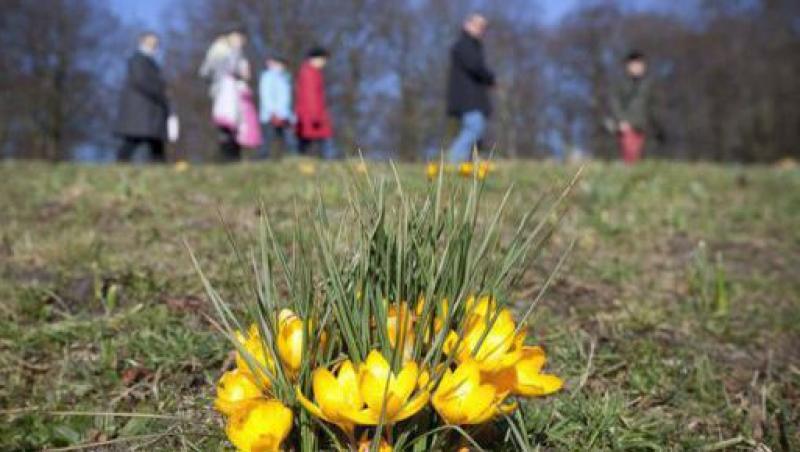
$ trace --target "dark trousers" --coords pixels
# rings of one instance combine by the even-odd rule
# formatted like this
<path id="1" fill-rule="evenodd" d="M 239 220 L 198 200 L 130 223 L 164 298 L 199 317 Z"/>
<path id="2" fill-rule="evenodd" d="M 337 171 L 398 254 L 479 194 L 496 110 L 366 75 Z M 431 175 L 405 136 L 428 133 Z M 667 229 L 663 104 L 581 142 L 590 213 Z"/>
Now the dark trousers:
<path id="1" fill-rule="evenodd" d="M 269 123 L 262 123 L 263 139 L 263 144 L 258 155 L 259 159 L 265 159 L 270 157 L 278 159 L 283 155 L 288 154 L 293 155 L 297 154 L 297 140 L 295 136 L 293 128 L 291 124 L 281 125 L 276 125 Z M 275 146 L 276 139 L 282 141 L 279 145 Z"/>
<path id="2" fill-rule="evenodd" d="M 124 137 L 121 145 L 118 151 L 117 159 L 121 162 L 130 162 L 136 150 L 140 145 L 144 144 L 148 146 L 150 153 L 150 157 L 152 161 L 162 163 L 166 161 L 166 157 L 165 153 L 163 140 L 151 138 L 129 137 Z"/>
<path id="3" fill-rule="evenodd" d="M 299 141 L 299 150 L 301 155 L 308 156 L 317 156 L 328 160 L 337 158 L 337 152 L 332 138 L 312 139 L 305 139 L 301 138 Z"/>
<path id="4" fill-rule="evenodd" d="M 219 135 L 219 143 L 220 155 L 223 162 L 233 162 L 241 160 L 241 148 L 236 139 L 236 131 L 223 127 L 218 127 Z"/>

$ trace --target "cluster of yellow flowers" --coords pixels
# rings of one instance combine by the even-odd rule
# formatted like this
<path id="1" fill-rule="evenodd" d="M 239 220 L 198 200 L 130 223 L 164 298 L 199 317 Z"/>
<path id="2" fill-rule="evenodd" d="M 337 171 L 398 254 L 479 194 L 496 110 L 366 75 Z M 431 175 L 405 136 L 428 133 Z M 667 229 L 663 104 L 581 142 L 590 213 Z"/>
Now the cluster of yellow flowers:
<path id="1" fill-rule="evenodd" d="M 340 360 L 331 368 L 322 365 L 311 372 L 313 401 L 296 385 L 295 396 L 300 405 L 312 415 L 339 428 L 357 450 L 367 450 L 372 441 L 365 436 L 355 441 L 356 426 L 392 426 L 415 415 L 430 404 L 444 423 L 452 425 L 472 425 L 484 423 L 516 409 L 516 402 L 507 400 L 509 396 L 543 396 L 559 390 L 563 383 L 557 376 L 541 373 L 546 356 L 540 347 L 524 345 L 526 335 L 523 328 L 518 328 L 509 309 L 498 309 L 493 298 L 485 296 L 480 298 L 470 297 L 466 302 L 466 313 L 461 330 L 444 332 L 444 360 L 427 370 L 412 359 L 413 341 L 413 325 L 424 304 L 422 299 L 413 312 L 404 302 L 388 309 L 386 331 L 393 348 L 403 343 L 403 361 L 398 372 L 394 372 L 390 364 L 380 351 L 373 349 L 362 363 L 354 363 L 351 359 Z M 293 411 L 282 402 L 270 397 L 270 377 L 281 371 L 295 382 L 303 359 L 303 321 L 291 311 L 285 309 L 279 313 L 276 338 L 277 364 L 264 349 L 264 344 L 255 324 L 246 335 L 237 332 L 237 337 L 248 357 L 237 354 L 236 369 L 225 373 L 218 384 L 215 408 L 228 417 L 226 431 L 231 442 L 241 451 L 277 451 L 292 429 Z M 434 324 L 437 336 L 445 325 L 448 305 L 446 299 Z M 380 451 L 390 451 L 392 447 L 387 438 L 380 438 Z"/>
<path id="2" fill-rule="evenodd" d="M 263 341 L 255 324 L 250 327 L 247 336 L 237 331 L 237 339 L 248 354 L 247 358 L 240 353 L 236 353 L 236 368 L 223 374 L 217 385 L 217 396 L 215 402 L 215 408 L 227 417 L 226 433 L 231 442 L 241 451 L 266 451 L 279 450 L 281 444 L 291 430 L 293 419 L 293 412 L 278 400 L 269 397 L 272 377 L 278 369 L 270 354 L 265 351 Z M 279 315 L 277 348 L 282 370 L 296 376 L 301 364 L 303 333 L 303 322 L 293 311 L 284 308 Z"/>
<path id="3" fill-rule="evenodd" d="M 485 161 L 475 163 L 471 162 L 465 162 L 455 165 L 451 164 L 447 164 L 443 166 L 444 173 L 450 173 L 457 172 L 460 176 L 472 178 L 473 174 L 477 176 L 478 180 L 482 180 L 486 178 L 490 171 L 494 170 L 494 166 L 492 163 Z M 426 169 L 426 173 L 429 179 L 435 179 L 438 177 L 440 170 L 440 164 L 432 162 L 427 164 Z"/>

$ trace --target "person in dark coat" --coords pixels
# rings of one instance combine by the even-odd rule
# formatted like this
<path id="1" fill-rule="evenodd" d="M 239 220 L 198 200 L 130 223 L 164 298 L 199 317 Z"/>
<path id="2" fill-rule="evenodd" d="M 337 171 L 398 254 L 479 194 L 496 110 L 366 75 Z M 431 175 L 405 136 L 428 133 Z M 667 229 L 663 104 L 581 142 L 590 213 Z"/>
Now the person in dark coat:
<path id="1" fill-rule="evenodd" d="M 307 154 L 311 146 L 315 144 L 319 145 L 323 158 L 331 159 L 336 157 L 336 151 L 333 140 L 333 126 L 327 106 L 324 75 L 322 71 L 326 64 L 329 54 L 325 48 L 315 47 L 310 50 L 298 73 L 295 89 L 295 105 L 296 131 L 299 142 L 299 149 L 302 154 Z"/>
<path id="2" fill-rule="evenodd" d="M 139 48 L 128 60 L 126 78 L 122 89 L 115 131 L 123 140 L 118 152 L 118 161 L 129 162 L 139 145 L 147 145 L 153 160 L 161 162 L 165 161 L 164 141 L 167 137 L 167 121 L 170 109 L 161 70 L 154 57 L 160 40 L 153 32 L 141 34 L 139 41 Z"/>
<path id="3" fill-rule="evenodd" d="M 485 132 L 487 119 L 491 113 L 489 90 L 495 83 L 494 73 L 487 67 L 484 57 L 483 46 L 481 41 L 488 24 L 487 19 L 479 14 L 470 14 L 464 22 L 461 34 L 451 49 L 447 91 L 447 114 L 460 120 L 460 130 L 451 146 L 449 153 L 449 160 L 454 163 L 470 160 L 473 148 Z"/>
<path id="4" fill-rule="evenodd" d="M 644 149 L 648 130 L 656 126 L 653 120 L 651 94 L 652 90 L 651 82 L 647 77 L 647 63 L 645 55 L 639 51 L 631 51 L 625 59 L 625 78 L 612 89 L 610 107 L 613 117 L 613 130 L 617 136 L 618 144 L 623 161 L 628 164 L 636 163 L 641 157 Z"/>

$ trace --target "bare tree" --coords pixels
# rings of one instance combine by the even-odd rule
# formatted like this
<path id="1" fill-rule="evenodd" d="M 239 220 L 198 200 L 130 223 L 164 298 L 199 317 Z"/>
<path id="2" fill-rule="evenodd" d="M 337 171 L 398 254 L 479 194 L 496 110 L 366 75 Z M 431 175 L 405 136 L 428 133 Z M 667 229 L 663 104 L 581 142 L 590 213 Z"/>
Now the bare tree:
<path id="1" fill-rule="evenodd" d="M 19 157 L 36 157 L 58 160 L 69 158 L 72 150 L 77 146 L 103 142 L 110 136 L 110 121 L 115 100 L 113 85 L 115 75 L 105 71 L 114 48 L 120 43 L 119 25 L 116 19 L 101 2 L 89 0 L 51 0 L 45 8 L 40 3 L 21 0 L 10 0 L 0 3 L 0 46 L 3 50 L 0 60 L 3 68 L 0 72 L 0 122 L 4 139 L 1 154 Z"/>

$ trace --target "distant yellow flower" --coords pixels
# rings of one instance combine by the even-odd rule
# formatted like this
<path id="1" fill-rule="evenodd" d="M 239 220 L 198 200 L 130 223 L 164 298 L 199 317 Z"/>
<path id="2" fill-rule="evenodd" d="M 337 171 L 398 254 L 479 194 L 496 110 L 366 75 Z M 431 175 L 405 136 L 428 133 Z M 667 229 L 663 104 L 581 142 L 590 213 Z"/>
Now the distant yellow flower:
<path id="1" fill-rule="evenodd" d="M 255 361 L 255 368 L 251 368 L 246 359 L 242 354 L 237 352 L 236 357 L 236 362 L 237 368 L 251 375 L 256 382 L 262 384 L 267 388 L 271 385 L 271 381 L 269 377 L 264 371 L 265 369 L 274 375 L 275 367 L 271 354 L 265 350 L 265 345 L 260 336 L 257 326 L 254 323 L 250 328 L 246 337 L 240 332 L 236 332 L 236 338 L 243 346 L 249 355 L 251 359 Z"/>
<path id="2" fill-rule="evenodd" d="M 308 162 L 302 162 L 298 164 L 298 169 L 301 174 L 306 175 L 314 175 L 316 172 L 316 166 L 314 163 Z"/>
<path id="3" fill-rule="evenodd" d="M 174 166 L 174 170 L 177 172 L 184 172 L 189 169 L 190 165 L 187 161 L 183 160 L 180 160 L 175 162 Z"/>
<path id="4" fill-rule="evenodd" d="M 545 353 L 541 347 L 535 346 L 524 346 L 522 352 L 522 357 L 515 365 L 497 372 L 483 374 L 483 378 L 495 386 L 500 391 L 509 391 L 516 395 L 527 396 L 543 396 L 556 392 L 562 388 L 563 382 L 559 377 L 549 374 L 542 374 L 541 370 L 546 361 Z"/>
<path id="5" fill-rule="evenodd" d="M 354 170 L 359 173 L 365 174 L 369 171 L 368 170 L 367 164 L 363 161 L 358 161 L 354 166 Z"/>
<path id="6" fill-rule="evenodd" d="M 494 167 L 488 162 L 483 161 L 476 164 L 472 162 L 464 162 L 458 165 L 458 173 L 465 177 L 472 177 L 474 173 L 479 180 L 483 180 L 487 176 L 489 171 Z"/>
<path id="7" fill-rule="evenodd" d="M 249 402 L 247 407 L 234 413 L 229 419 L 226 429 L 226 433 L 229 439 L 240 452 L 268 452 L 280 450 L 281 444 L 291 431 L 293 419 L 292 411 L 277 400 L 261 400 Z"/>
<path id="8" fill-rule="evenodd" d="M 371 452 L 372 439 L 368 438 L 366 430 L 359 441 L 357 452 Z M 381 440 L 378 446 L 378 452 L 392 452 L 393 449 L 391 445 L 387 442 L 385 438 L 381 438 Z"/>
<path id="9" fill-rule="evenodd" d="M 361 409 L 364 403 L 359 390 L 356 372 L 351 361 L 347 360 L 341 364 L 335 377 L 330 371 L 322 367 L 315 369 L 312 373 L 312 385 L 316 404 L 307 399 L 298 388 L 296 393 L 300 404 L 316 417 L 337 425 L 352 437 L 354 429 L 353 413 Z"/>
<path id="10" fill-rule="evenodd" d="M 240 369 L 235 370 L 224 373 L 217 384 L 217 394 L 214 405 L 217 410 L 224 414 L 229 416 L 252 400 L 263 396 L 261 388 L 252 380 L 251 375 Z"/>
<path id="11" fill-rule="evenodd" d="M 290 374 L 295 374 L 299 371 L 301 364 L 303 349 L 303 320 L 292 311 L 288 309 L 284 309 L 279 313 L 278 326 L 278 339 L 277 337 L 278 352 L 282 362 Z"/>
<path id="12" fill-rule="evenodd" d="M 458 366 L 454 372 L 447 369 L 438 387 L 432 397 L 432 404 L 437 412 L 447 424 L 466 425 L 481 424 L 501 413 L 509 413 L 516 408 L 516 403 L 502 404 L 508 391 L 501 391 L 491 384 L 482 384 L 480 371 L 477 363 L 472 360 L 466 360 Z"/>
<path id="13" fill-rule="evenodd" d="M 478 166 L 477 175 L 478 179 L 481 180 L 485 179 L 488 174 L 493 167 L 490 163 L 486 162 L 480 162 Z"/>
<path id="14" fill-rule="evenodd" d="M 358 424 L 365 425 L 376 425 L 380 423 L 383 415 L 384 424 L 390 425 L 403 420 L 415 414 L 424 407 L 428 400 L 430 395 L 427 389 L 420 389 L 412 398 L 412 394 L 418 385 L 423 386 L 428 379 L 425 372 L 420 372 L 416 363 L 412 362 L 406 362 L 398 374 L 392 372 L 389 364 L 380 352 L 373 350 L 359 367 L 358 379 L 361 396 L 366 404 L 366 408 L 353 413 L 353 421 Z"/>
<path id="15" fill-rule="evenodd" d="M 429 179 L 434 179 L 438 177 L 439 173 L 439 164 L 431 162 L 426 165 L 426 174 Z"/>

